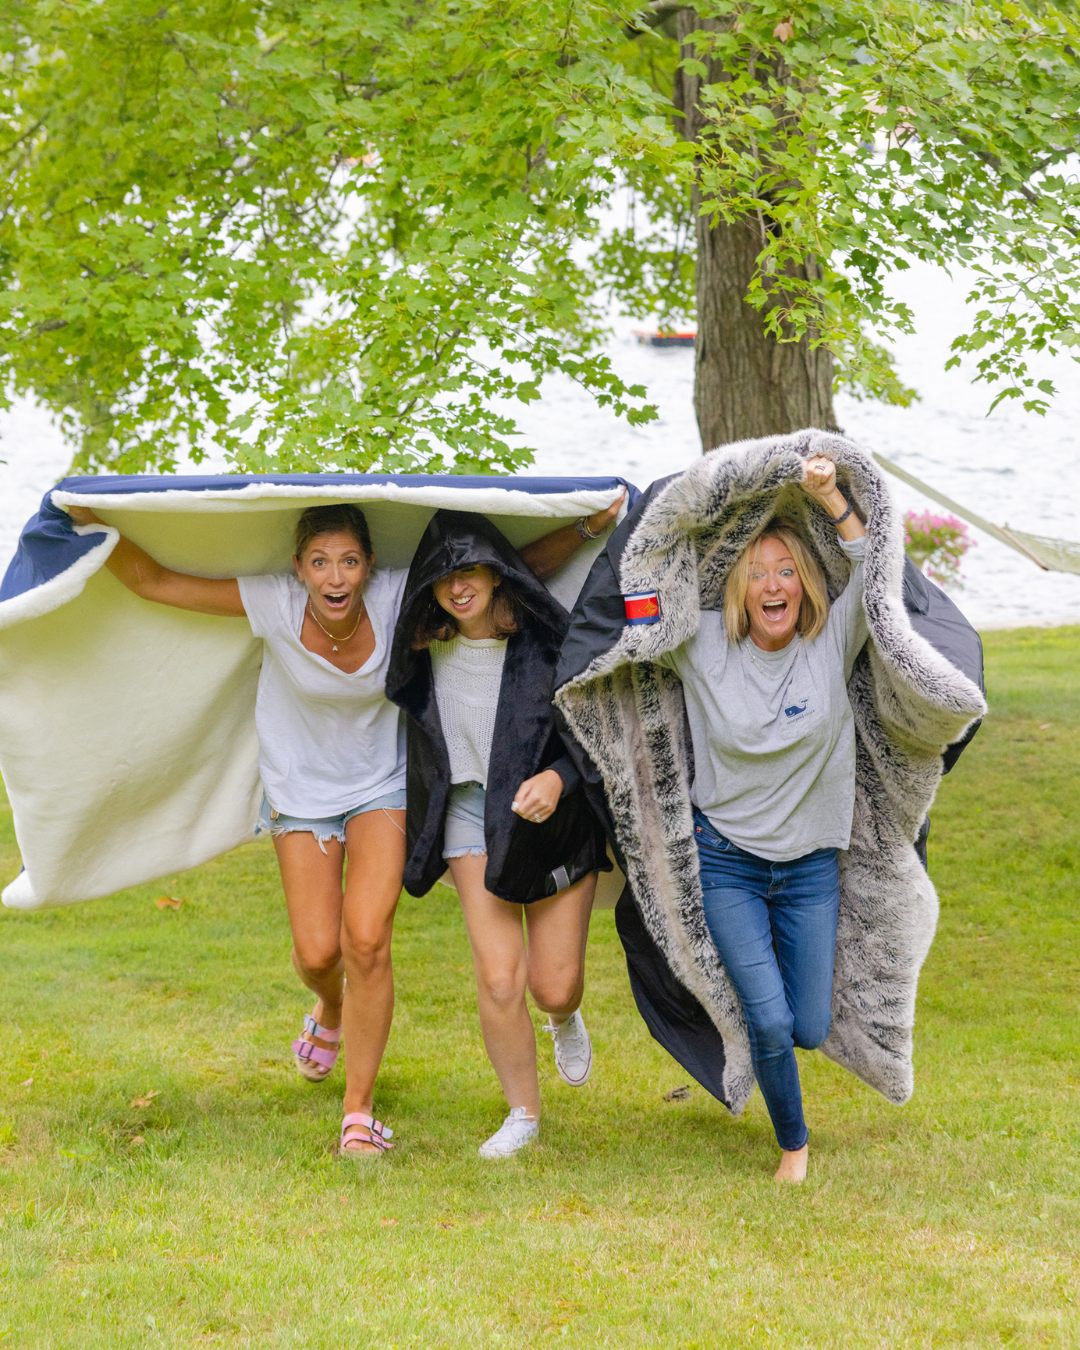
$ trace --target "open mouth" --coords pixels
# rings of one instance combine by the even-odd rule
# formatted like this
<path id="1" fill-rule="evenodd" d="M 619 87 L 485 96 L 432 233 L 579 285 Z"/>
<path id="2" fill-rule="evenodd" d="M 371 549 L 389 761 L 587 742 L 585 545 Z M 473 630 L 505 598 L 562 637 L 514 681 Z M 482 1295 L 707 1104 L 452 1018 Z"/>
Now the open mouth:
<path id="1" fill-rule="evenodd" d="M 475 600 L 475 595 L 470 595 L 463 598 L 451 597 L 451 604 L 457 609 L 462 610 L 468 607 Z"/>
<path id="2" fill-rule="evenodd" d="M 785 617 L 788 606 L 786 600 L 779 600 L 763 602 L 762 608 L 765 618 L 771 621 L 776 622 L 781 620 Z"/>
<path id="3" fill-rule="evenodd" d="M 327 593 L 322 596 L 329 610 L 342 610 L 347 609 L 350 599 L 348 592 L 339 592 L 337 593 Z"/>

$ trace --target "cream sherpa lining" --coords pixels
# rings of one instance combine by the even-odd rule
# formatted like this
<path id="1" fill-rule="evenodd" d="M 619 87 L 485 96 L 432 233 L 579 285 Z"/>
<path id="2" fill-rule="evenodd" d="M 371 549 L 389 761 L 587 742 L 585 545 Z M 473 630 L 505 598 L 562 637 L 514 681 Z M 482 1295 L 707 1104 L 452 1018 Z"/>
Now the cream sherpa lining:
<path id="1" fill-rule="evenodd" d="M 441 486 L 253 484 L 239 490 L 86 493 L 52 491 L 54 505 L 87 505 L 99 512 L 108 524 L 78 527 L 77 533 L 105 537 L 60 575 L 0 604 L 0 760 L 26 871 L 3 892 L 4 904 L 33 909 L 76 903 L 200 864 L 252 837 L 261 798 L 253 712 L 262 647 L 243 620 L 187 613 L 132 596 L 103 566 L 121 530 L 171 568 L 203 575 L 232 576 L 289 569 L 293 525 L 301 510 L 315 502 L 354 500 L 367 508 L 377 555 L 384 566 L 405 566 L 433 510 L 440 506 L 489 514 L 519 544 L 612 502 L 621 487 L 532 493 L 500 487 L 495 479 L 490 487 Z M 570 609 L 601 542 L 586 545 L 548 585 Z"/>

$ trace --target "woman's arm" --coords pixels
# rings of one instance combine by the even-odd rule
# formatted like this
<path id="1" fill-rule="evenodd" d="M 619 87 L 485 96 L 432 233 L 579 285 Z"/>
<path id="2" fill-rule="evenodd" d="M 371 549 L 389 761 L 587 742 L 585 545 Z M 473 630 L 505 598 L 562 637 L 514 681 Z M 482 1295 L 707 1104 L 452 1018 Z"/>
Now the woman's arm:
<path id="1" fill-rule="evenodd" d="M 836 465 L 828 458 L 818 455 L 808 460 L 804 470 L 803 489 L 820 504 L 835 524 L 840 537 L 849 542 L 865 536 L 865 527 L 836 485 Z M 846 514 L 846 519 L 839 519 Z"/>
<path id="2" fill-rule="evenodd" d="M 845 679 L 849 677 L 854 660 L 869 634 L 863 601 L 864 567 L 860 559 L 852 562 L 852 578 L 830 608 L 827 627 L 843 658 Z M 807 462 L 803 484 L 804 489 L 821 504 L 833 521 L 842 540 L 851 543 L 864 538 L 866 534 L 865 526 L 836 487 L 836 465 L 823 456 L 816 456 Z M 837 519 L 846 513 L 846 519 Z"/>
<path id="3" fill-rule="evenodd" d="M 109 570 L 131 591 L 142 598 L 182 609 L 219 616 L 246 617 L 238 583 L 235 579 L 218 579 L 202 578 L 173 571 L 164 567 L 138 546 L 121 536 L 106 563 Z M 66 509 L 74 522 L 79 525 L 104 524 L 90 508 L 72 506 Z"/>
<path id="4" fill-rule="evenodd" d="M 575 523 L 551 532 L 518 550 L 520 556 L 539 579 L 543 580 L 561 569 L 585 541 Z M 626 491 L 609 507 L 582 519 L 590 535 L 597 536 L 609 527 L 615 520 L 626 496 Z"/>

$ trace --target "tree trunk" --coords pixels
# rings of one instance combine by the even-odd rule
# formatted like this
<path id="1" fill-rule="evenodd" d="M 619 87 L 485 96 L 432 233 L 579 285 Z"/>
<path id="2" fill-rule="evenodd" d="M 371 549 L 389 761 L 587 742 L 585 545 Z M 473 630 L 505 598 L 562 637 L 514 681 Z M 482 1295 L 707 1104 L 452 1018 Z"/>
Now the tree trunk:
<path id="1" fill-rule="evenodd" d="M 712 225 L 707 216 L 699 215 L 700 191 L 695 187 L 694 206 L 697 224 L 696 282 L 697 316 L 695 410 L 704 451 L 737 440 L 793 431 L 809 426 L 835 428 L 832 400 L 833 359 L 826 346 L 812 349 L 807 338 L 784 344 L 765 331 L 765 310 L 756 310 L 745 300 L 763 242 L 761 223 L 756 217 Z M 683 135 L 697 141 L 707 122 L 698 105 L 701 86 L 724 78 L 718 67 L 712 67 L 704 78 L 680 70 L 673 99 L 684 115 Z M 685 39 L 692 32 L 719 28 L 724 21 L 703 18 L 692 10 L 678 11 L 677 36 L 684 55 L 697 55 Z M 784 292 L 776 292 L 769 305 L 786 305 Z"/>

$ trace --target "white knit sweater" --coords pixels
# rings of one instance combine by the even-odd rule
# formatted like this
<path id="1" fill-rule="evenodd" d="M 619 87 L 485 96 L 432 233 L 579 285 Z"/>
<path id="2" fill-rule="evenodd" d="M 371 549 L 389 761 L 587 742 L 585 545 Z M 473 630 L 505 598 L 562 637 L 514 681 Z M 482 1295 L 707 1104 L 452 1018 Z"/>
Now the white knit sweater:
<path id="1" fill-rule="evenodd" d="M 449 642 L 431 642 L 430 647 L 437 704 L 451 768 L 451 783 L 477 782 L 486 787 L 506 646 L 506 639 L 471 640 L 460 636 Z"/>

